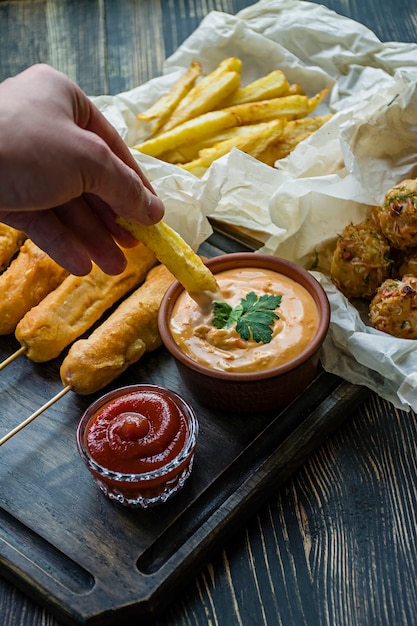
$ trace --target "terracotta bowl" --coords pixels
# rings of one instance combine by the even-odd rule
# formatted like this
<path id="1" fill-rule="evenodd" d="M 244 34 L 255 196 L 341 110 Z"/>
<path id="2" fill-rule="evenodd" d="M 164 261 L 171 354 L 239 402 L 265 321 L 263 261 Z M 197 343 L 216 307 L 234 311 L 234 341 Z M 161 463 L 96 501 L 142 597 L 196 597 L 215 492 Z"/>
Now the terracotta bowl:
<path id="1" fill-rule="evenodd" d="M 261 371 L 240 373 L 223 371 L 199 364 L 182 351 L 171 334 L 169 323 L 177 298 L 184 290 L 179 282 L 174 282 L 167 291 L 161 304 L 158 321 L 160 335 L 164 344 L 175 360 L 176 365 L 184 383 L 198 401 L 213 408 L 229 412 L 247 413 L 271 411 L 286 406 L 298 396 L 313 380 L 317 374 L 319 359 L 319 351 L 327 333 L 330 320 L 330 307 L 326 293 L 318 282 L 310 273 L 291 262 L 273 256 L 250 252 L 220 255 L 207 261 L 207 265 L 214 274 L 235 268 L 252 267 L 268 269 L 283 274 L 302 285 L 311 294 L 317 307 L 319 320 L 316 334 L 304 350 L 292 360 L 273 368 Z"/>

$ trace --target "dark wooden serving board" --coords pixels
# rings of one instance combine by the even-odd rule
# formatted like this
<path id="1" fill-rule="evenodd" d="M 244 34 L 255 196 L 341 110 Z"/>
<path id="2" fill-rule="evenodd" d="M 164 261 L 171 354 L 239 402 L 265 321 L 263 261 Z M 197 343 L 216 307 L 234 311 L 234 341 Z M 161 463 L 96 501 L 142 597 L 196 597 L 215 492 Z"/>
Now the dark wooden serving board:
<path id="1" fill-rule="evenodd" d="M 329 374 L 321 373 L 305 393 L 279 414 L 242 416 L 216 412 L 199 405 L 184 387 L 171 358 L 163 347 L 145 357 L 108 388 L 93 396 L 82 397 L 70 392 L 0 448 L 0 572 L 56 615 L 61 622 L 71 624 L 121 624 L 141 616 L 141 623 L 149 621 L 177 595 L 181 587 L 203 566 L 206 559 L 256 510 L 350 414 L 369 393 L 366 389 L 355 387 Z M 83 410 L 97 397 L 109 389 L 138 382 L 157 383 L 175 390 L 194 404 L 200 423 L 200 433 L 193 472 L 183 491 L 165 505 L 146 511 L 127 509 L 109 501 L 99 492 L 78 456 L 75 439 L 76 425 Z M 0 372 L 0 438 L 62 389 L 59 374 L 60 359 L 44 364 L 34 364 L 23 356 Z M 209 255 L 237 249 L 232 241 L 228 245 L 220 235 L 221 249 L 216 238 L 202 250 Z M 10 355 L 18 346 L 13 336 L 0 338 L 0 361 Z"/>

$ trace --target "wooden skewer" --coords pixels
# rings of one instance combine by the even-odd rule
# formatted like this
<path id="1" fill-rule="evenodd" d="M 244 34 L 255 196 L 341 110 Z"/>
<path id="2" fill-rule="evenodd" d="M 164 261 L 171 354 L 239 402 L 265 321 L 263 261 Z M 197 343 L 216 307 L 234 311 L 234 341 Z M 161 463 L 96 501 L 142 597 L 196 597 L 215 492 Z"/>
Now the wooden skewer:
<path id="1" fill-rule="evenodd" d="M 18 349 L 11 355 L 4 360 L 4 361 L 0 363 L 0 370 L 4 369 L 5 367 L 16 359 L 20 356 L 26 352 L 26 347 L 23 346 Z"/>
<path id="2" fill-rule="evenodd" d="M 36 411 L 8 433 L 0 439 L 0 446 L 2 445 L 31 422 L 48 408 L 55 403 L 71 390 L 71 386 L 66 386 L 57 394 Z"/>

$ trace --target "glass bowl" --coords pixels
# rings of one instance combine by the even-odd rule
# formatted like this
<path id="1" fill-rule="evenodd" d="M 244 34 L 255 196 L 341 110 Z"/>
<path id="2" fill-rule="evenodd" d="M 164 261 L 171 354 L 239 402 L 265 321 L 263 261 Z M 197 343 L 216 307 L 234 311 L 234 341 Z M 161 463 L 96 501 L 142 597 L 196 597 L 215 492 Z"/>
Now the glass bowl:
<path id="1" fill-rule="evenodd" d="M 193 408 L 180 396 L 171 390 L 155 385 L 138 384 L 117 389 L 106 394 L 90 405 L 80 419 L 77 430 L 77 445 L 80 456 L 98 486 L 108 498 L 126 506 L 146 508 L 165 502 L 183 487 L 191 473 L 198 434 L 198 422 Z"/>

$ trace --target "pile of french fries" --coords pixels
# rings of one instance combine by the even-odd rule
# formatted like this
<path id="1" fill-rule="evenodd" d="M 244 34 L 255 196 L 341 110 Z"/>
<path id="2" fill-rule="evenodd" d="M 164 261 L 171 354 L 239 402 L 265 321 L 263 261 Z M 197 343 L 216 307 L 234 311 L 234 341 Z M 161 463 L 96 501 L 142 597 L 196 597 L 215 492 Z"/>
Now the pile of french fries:
<path id="1" fill-rule="evenodd" d="M 323 125 L 332 115 L 315 116 L 311 115 L 330 91 L 326 88 L 309 98 L 300 85 L 289 83 L 283 71 L 277 69 L 247 85 L 241 86 L 242 61 L 237 56 L 224 59 L 213 72 L 203 76 L 201 63 L 194 61 L 168 92 L 150 107 L 137 116 L 140 121 L 148 123 L 150 127 L 149 135 L 145 141 L 134 146 L 138 151 L 174 164 L 200 177 L 214 161 L 227 153 L 234 147 L 271 166 L 278 160 L 285 157 L 302 141 Z"/>

